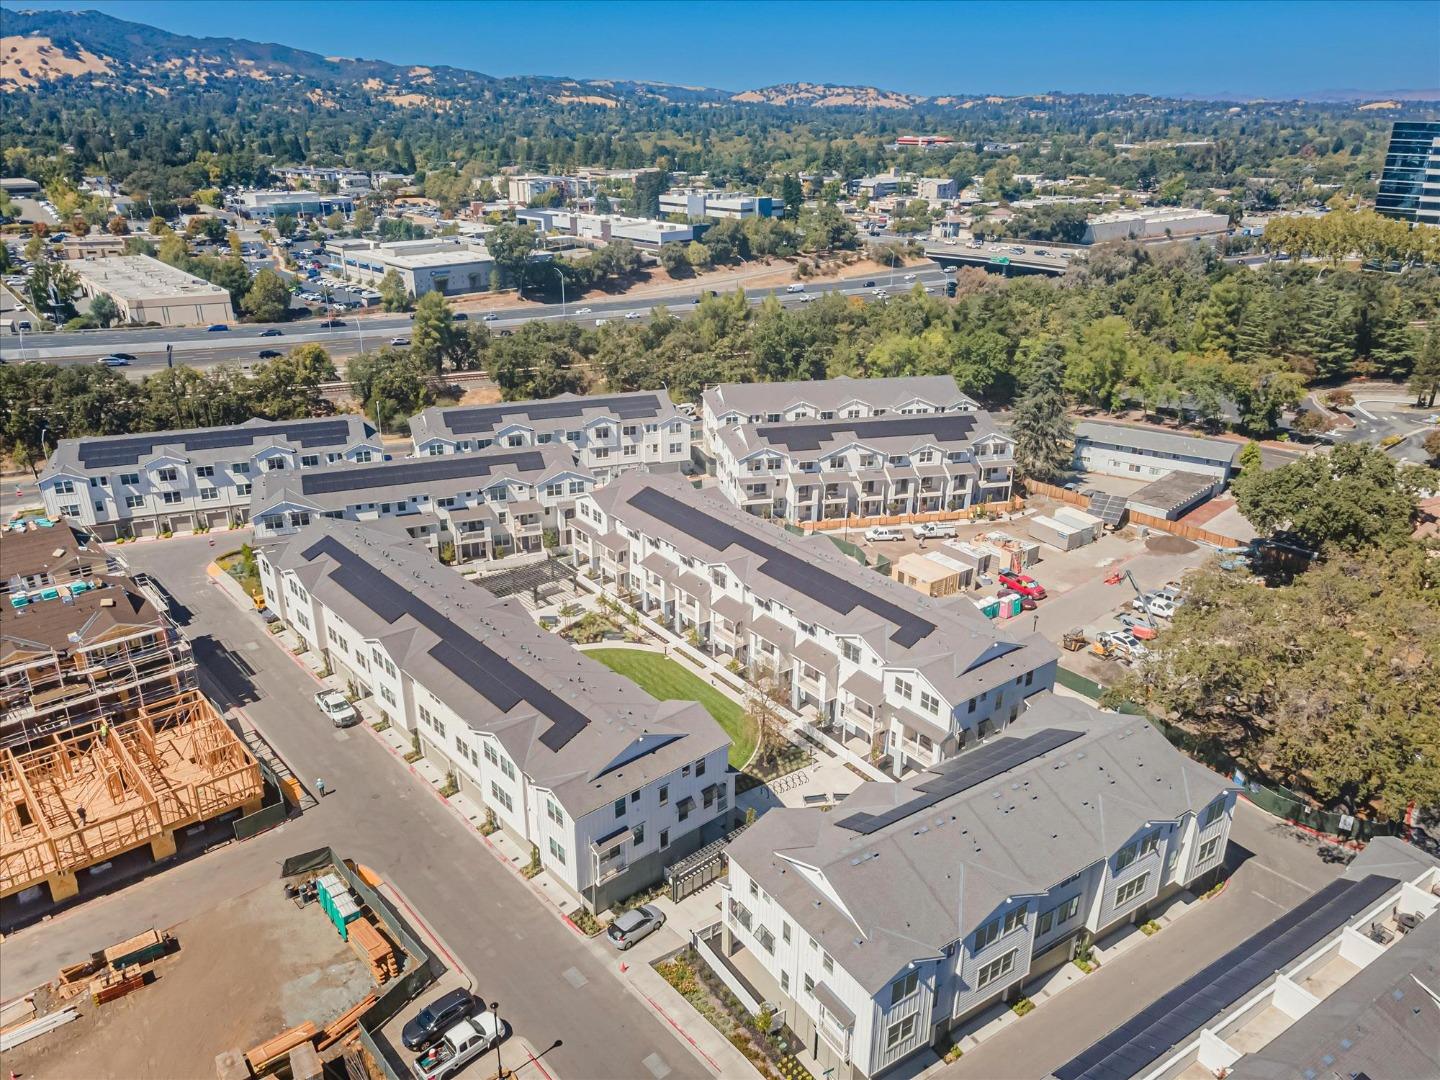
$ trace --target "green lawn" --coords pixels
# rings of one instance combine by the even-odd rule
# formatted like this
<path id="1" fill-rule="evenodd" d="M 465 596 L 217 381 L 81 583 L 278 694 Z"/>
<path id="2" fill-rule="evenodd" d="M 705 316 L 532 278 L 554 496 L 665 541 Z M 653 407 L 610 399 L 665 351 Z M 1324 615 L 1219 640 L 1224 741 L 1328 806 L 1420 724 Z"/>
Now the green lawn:
<path id="1" fill-rule="evenodd" d="M 606 648 L 585 651 L 587 655 L 630 679 L 658 700 L 694 700 L 704 706 L 732 739 L 728 761 L 737 768 L 744 767 L 754 752 L 757 735 L 754 724 L 746 715 L 741 705 L 715 689 L 676 661 L 646 650 L 623 648 Z"/>

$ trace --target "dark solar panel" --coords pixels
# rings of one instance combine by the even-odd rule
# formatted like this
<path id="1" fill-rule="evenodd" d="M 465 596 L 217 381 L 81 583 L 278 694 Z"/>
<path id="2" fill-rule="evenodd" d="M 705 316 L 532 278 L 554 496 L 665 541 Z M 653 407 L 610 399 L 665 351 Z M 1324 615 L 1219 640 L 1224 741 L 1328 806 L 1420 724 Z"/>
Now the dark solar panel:
<path id="1" fill-rule="evenodd" d="M 486 646 L 333 537 L 320 538 L 301 554 L 308 562 L 324 554 L 340 564 L 330 577 L 384 620 L 392 624 L 408 613 L 440 638 L 428 654 L 505 714 L 524 701 L 551 721 L 539 741 L 553 752 L 559 752 L 573 737 L 583 731 L 589 721 L 583 714 Z"/>
<path id="2" fill-rule="evenodd" d="M 935 624 L 791 553 L 785 551 L 653 488 L 646 488 L 630 498 L 629 504 L 665 522 L 719 552 L 735 546 L 764 558 L 760 571 L 834 611 L 845 614 L 860 607 L 896 625 L 890 639 L 903 647 L 910 647 L 934 631 Z"/>
<path id="3" fill-rule="evenodd" d="M 1052 1074 L 1060 1080 L 1126 1080 L 1165 1054 L 1262 983 L 1399 885 L 1398 880 L 1371 874 L 1361 880 L 1341 879 L 1333 882 L 1164 995 Z"/>
<path id="4" fill-rule="evenodd" d="M 1096 491 L 1091 493 L 1089 508 L 1090 512 L 1101 519 L 1104 524 L 1115 528 L 1119 527 L 1127 508 L 1127 501 L 1125 497 Z"/>
<path id="5" fill-rule="evenodd" d="M 586 409 L 597 409 L 606 411 L 622 420 L 649 418 L 657 415 L 661 408 L 659 395 L 650 394 L 601 397 L 584 397 L 571 400 L 546 401 L 533 403 L 511 403 L 484 407 L 447 409 L 442 411 L 444 426 L 454 435 L 468 435 L 492 431 L 505 417 L 525 418 L 534 421 L 579 417 Z"/>
<path id="6" fill-rule="evenodd" d="M 160 446 L 178 445 L 188 452 L 248 446 L 263 439 L 281 438 L 298 443 L 305 448 L 346 444 L 349 437 L 349 423 L 344 420 L 321 420 L 232 427 L 179 433 L 160 432 L 120 439 L 82 440 L 78 448 L 79 462 L 87 468 L 100 468 L 134 464 Z"/>
<path id="7" fill-rule="evenodd" d="M 854 418 L 812 423 L 794 423 L 782 425 L 764 425 L 756 428 L 756 434 L 763 440 L 793 452 L 815 450 L 839 433 L 853 434 L 859 439 L 916 436 L 933 436 L 938 442 L 955 442 L 969 439 L 976 423 L 974 415 L 961 413 L 931 413 L 877 418 Z"/>
<path id="8" fill-rule="evenodd" d="M 345 465 L 319 471 L 304 472 L 301 477 L 301 490 L 306 496 L 396 485 L 420 485 L 446 480 L 489 477 L 496 468 L 512 466 L 523 472 L 534 472 L 544 467 L 544 457 L 539 451 L 528 450 L 511 453 L 490 455 L 455 454 L 399 461 L 360 467 Z"/>
<path id="9" fill-rule="evenodd" d="M 939 766 L 936 775 L 916 785 L 917 796 L 880 814 L 858 812 L 838 821 L 839 826 L 866 836 L 922 811 L 952 796 L 980 785 L 1039 756 L 1063 746 L 1081 736 L 1083 732 L 1057 729 L 1044 729 L 1020 739 L 1004 739 L 962 754 Z"/>

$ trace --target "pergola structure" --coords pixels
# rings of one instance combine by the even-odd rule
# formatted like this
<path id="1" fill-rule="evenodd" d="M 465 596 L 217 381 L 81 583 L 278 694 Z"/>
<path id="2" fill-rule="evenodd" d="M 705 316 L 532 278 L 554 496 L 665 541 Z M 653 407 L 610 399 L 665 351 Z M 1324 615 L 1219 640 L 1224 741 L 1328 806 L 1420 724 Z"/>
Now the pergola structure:
<path id="1" fill-rule="evenodd" d="M 240 809 L 249 814 L 260 808 L 264 787 L 258 764 L 214 708 L 198 691 L 190 691 L 144 710 L 135 718 L 65 736 L 55 733 L 23 752 L 0 748 L 0 898 L 45 882 L 55 902 L 77 894 L 77 872 L 149 843 L 156 860 L 175 853 L 175 830 Z"/>

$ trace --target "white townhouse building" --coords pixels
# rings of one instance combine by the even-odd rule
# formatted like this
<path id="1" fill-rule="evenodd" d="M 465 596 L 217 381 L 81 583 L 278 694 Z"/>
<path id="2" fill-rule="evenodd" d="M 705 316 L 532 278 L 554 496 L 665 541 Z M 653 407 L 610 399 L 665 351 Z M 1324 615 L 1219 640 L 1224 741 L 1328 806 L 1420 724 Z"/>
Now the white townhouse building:
<path id="1" fill-rule="evenodd" d="M 977 503 L 1009 501 L 1014 488 L 1013 440 L 997 432 L 988 413 L 975 411 L 876 416 L 852 419 L 788 421 L 720 427 L 713 448 L 720 490 L 734 503 L 753 515 L 796 523 L 859 516 L 913 515 L 942 511 L 963 511 Z"/>
<path id="2" fill-rule="evenodd" d="M 1102 712 L 1085 703 L 1047 693 L 1033 697 L 1023 715 L 996 740 L 901 783 L 866 782 L 835 808 L 772 809 L 730 844 L 720 945 L 728 956 L 746 949 L 766 974 L 758 988 L 834 1080 L 878 1076 L 928 1046 L 939 1046 L 954 1027 L 992 1005 L 1021 994 L 1029 980 L 1073 959 L 1077 949 L 1115 926 L 1143 920 L 1154 905 L 1184 888 L 1206 884 L 1223 863 L 1236 791 L 1230 782 L 1183 755 L 1143 718 Z"/>
<path id="3" fill-rule="evenodd" d="M 494 448 L 477 453 L 404 459 L 363 466 L 340 464 L 293 474 L 282 472 L 260 475 L 252 492 L 250 515 L 258 541 L 295 532 L 321 517 L 358 521 L 392 520 L 437 553 L 442 544 L 452 544 L 457 562 L 488 560 L 510 554 L 541 552 L 545 531 L 552 531 L 560 544 L 568 545 L 575 500 L 594 487 L 594 475 L 576 464 L 567 447 L 553 444 L 519 449 Z"/>
<path id="4" fill-rule="evenodd" d="M 233 426 L 60 440 L 39 481 L 47 515 L 72 519 L 106 541 L 120 537 L 154 535 L 166 531 L 230 527 L 248 521 L 253 484 L 261 475 L 304 471 L 338 463 L 364 464 L 386 460 L 383 444 L 373 428 L 359 416 L 275 422 L 254 418 Z"/>
<path id="5" fill-rule="evenodd" d="M 968 412 L 978 410 L 979 404 L 959 390 L 952 375 L 861 378 L 847 377 L 807 381 L 720 384 L 703 392 L 701 414 L 704 446 L 713 453 L 720 428 L 750 424 L 774 424 L 794 421 L 852 419 L 887 415 L 941 412 Z"/>
<path id="6" fill-rule="evenodd" d="M 966 597 L 929 598 L 889 578 L 861 567 L 822 536 L 797 537 L 748 515 L 712 492 L 697 490 L 681 478 L 630 474 L 578 500 L 574 522 L 576 560 L 611 596 L 632 602 L 679 634 L 693 634 L 701 649 L 772 683 L 795 710 L 808 711 L 861 755 L 888 755 L 894 775 L 932 766 L 1001 731 L 1022 712 L 1026 699 L 1053 686 L 1059 653 L 1043 637 L 994 625 Z"/>
<path id="7" fill-rule="evenodd" d="M 325 519 L 259 549 L 258 566 L 269 607 L 361 695 L 370 697 L 397 728 L 418 735 L 425 756 L 453 776 L 461 792 L 485 805 L 509 834 L 538 850 L 541 865 L 597 912 L 659 880 L 665 867 L 725 834 L 733 817 L 733 774 L 726 768 L 730 739 L 699 703 L 656 700 L 632 683 L 537 626 L 521 604 L 495 597 L 439 564 L 414 542 L 363 524 Z"/>
<path id="8" fill-rule="evenodd" d="M 1097 1031 L 1097 1041 L 1050 1074 L 1057 1080 L 1086 1080 L 1097 1077 L 1172 1080 L 1223 1075 L 1233 1080 L 1321 1080 L 1325 1078 L 1426 1078 L 1440 1076 L 1440 1039 L 1437 1035 L 1440 972 L 1440 860 L 1398 837 L 1376 835 L 1336 878 L 1108 1032 Z"/>
<path id="9" fill-rule="evenodd" d="M 430 407 L 409 420 L 416 457 L 487 449 L 492 446 L 513 448 L 557 444 L 569 448 L 580 465 L 591 471 L 599 484 L 622 472 L 641 467 L 653 472 L 679 471 L 691 458 L 692 420 L 678 412 L 664 390 L 589 397 L 567 394 L 544 400 L 508 402 L 485 406 Z"/>

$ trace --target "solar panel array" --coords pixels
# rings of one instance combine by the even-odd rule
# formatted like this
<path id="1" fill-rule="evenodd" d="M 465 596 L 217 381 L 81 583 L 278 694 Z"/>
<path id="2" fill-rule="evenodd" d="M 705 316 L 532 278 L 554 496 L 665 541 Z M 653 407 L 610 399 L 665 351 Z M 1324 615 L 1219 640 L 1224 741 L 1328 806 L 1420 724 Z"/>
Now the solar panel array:
<path id="1" fill-rule="evenodd" d="M 85 468 L 101 468 L 135 464 L 158 446 L 178 445 L 188 452 L 249 446 L 260 440 L 276 438 L 298 443 L 303 448 L 347 444 L 351 425 L 346 420 L 322 420 L 233 427 L 186 432 L 161 432 L 119 439 L 82 440 L 78 448 L 79 461 Z"/>
<path id="2" fill-rule="evenodd" d="M 941 766 L 939 774 L 916 785 L 917 796 L 879 814 L 861 812 L 850 815 L 838 822 L 839 826 L 864 835 L 869 835 L 927 809 L 952 796 L 975 787 L 1042 755 L 1065 745 L 1081 736 L 1083 732 L 1058 729 L 1044 729 L 1020 739 L 1003 739 L 960 755 Z"/>
<path id="3" fill-rule="evenodd" d="M 552 722 L 539 739 L 540 743 L 556 753 L 588 726 L 589 720 L 573 706 L 563 700 L 364 559 L 333 537 L 325 536 L 315 542 L 301 554 L 307 562 L 323 555 L 335 560 L 339 567 L 330 574 L 333 580 L 387 623 L 395 624 L 407 613 L 441 639 L 429 650 L 429 655 L 505 714 L 524 701 Z"/>
<path id="4" fill-rule="evenodd" d="M 491 455 L 455 454 L 385 463 L 366 467 L 341 466 L 321 471 L 306 472 L 301 475 L 301 492 L 307 496 L 398 485 L 421 485 L 448 480 L 471 478 L 482 479 L 488 477 L 497 469 L 512 466 L 520 472 L 533 472 L 544 468 L 544 456 L 534 449 L 512 453 Z"/>
<path id="5" fill-rule="evenodd" d="M 1089 510 L 1092 514 L 1100 518 L 1104 524 L 1117 529 L 1122 521 L 1127 508 L 1127 501 L 1126 497 L 1106 493 L 1093 490 L 1090 494 Z"/>
<path id="6" fill-rule="evenodd" d="M 976 418 L 969 413 L 930 413 L 876 418 L 850 418 L 830 421 L 757 426 L 756 433 L 760 438 L 793 452 L 816 450 L 840 433 L 852 433 L 861 438 L 876 438 L 933 436 L 938 442 L 955 442 L 969 439 L 976 424 Z"/>
<path id="7" fill-rule="evenodd" d="M 658 394 L 582 398 L 531 403 L 514 403 L 472 408 L 453 408 L 442 411 L 443 422 L 452 435 L 468 435 L 493 431 L 497 423 L 508 417 L 524 417 L 532 422 L 581 416 L 586 410 L 600 410 L 624 420 L 651 418 L 661 411 L 661 403 Z"/>
<path id="8" fill-rule="evenodd" d="M 1371 874 L 1361 880 L 1341 879 L 1333 882 L 1164 995 L 1053 1073 L 1060 1080 L 1126 1080 L 1165 1054 L 1284 967 L 1400 885 L 1396 879 Z"/>
<path id="9" fill-rule="evenodd" d="M 859 607 L 895 624 L 896 628 L 889 638 L 903 647 L 910 647 L 936 630 L 935 625 L 915 613 L 882 598 L 794 554 L 781 549 L 654 488 L 646 488 L 629 499 L 630 505 L 663 521 L 719 552 L 736 546 L 763 558 L 761 572 L 836 612 L 846 614 Z"/>

